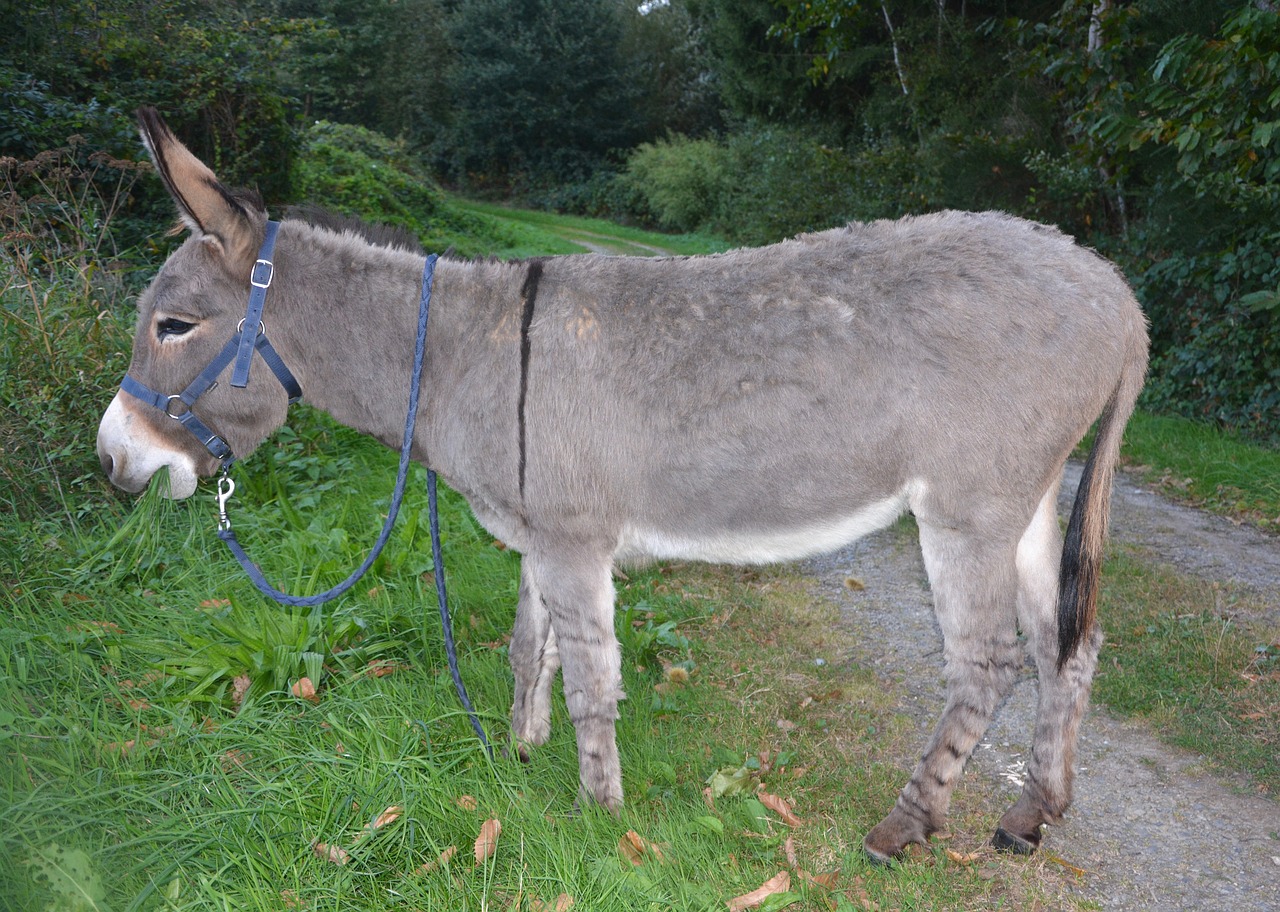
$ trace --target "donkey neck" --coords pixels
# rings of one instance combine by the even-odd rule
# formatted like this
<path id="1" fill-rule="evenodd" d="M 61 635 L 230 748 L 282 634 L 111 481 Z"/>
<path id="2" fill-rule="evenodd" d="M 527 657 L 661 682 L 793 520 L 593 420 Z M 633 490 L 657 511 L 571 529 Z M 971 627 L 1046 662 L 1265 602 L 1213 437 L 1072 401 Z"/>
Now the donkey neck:
<path id="1" fill-rule="evenodd" d="M 272 338 L 301 383 L 306 400 L 341 423 L 371 435 L 389 446 L 398 447 L 402 438 L 416 334 L 424 256 L 408 250 L 374 244 L 350 232 L 339 233 L 291 219 L 282 223 L 276 256 L 276 275 L 263 319 Z"/>

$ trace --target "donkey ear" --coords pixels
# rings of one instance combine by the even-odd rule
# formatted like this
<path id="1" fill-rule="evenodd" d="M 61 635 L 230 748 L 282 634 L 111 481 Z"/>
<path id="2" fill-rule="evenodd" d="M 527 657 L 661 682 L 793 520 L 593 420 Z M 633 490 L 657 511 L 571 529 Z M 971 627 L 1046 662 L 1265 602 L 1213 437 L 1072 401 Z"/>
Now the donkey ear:
<path id="1" fill-rule="evenodd" d="M 177 205 L 181 219 L 193 233 L 216 248 L 232 263 L 247 257 L 252 259 L 266 214 L 252 194 L 234 193 L 222 184 L 211 170 L 182 144 L 153 107 L 142 107 L 137 112 L 142 140 L 152 161 Z"/>

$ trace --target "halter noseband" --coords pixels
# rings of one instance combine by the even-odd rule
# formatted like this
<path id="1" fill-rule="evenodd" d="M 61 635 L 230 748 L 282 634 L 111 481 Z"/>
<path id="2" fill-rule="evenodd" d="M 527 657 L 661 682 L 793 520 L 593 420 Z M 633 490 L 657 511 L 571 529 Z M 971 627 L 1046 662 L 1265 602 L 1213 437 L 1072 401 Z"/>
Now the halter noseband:
<path id="1" fill-rule="evenodd" d="M 250 276 L 251 290 L 245 316 L 232 337 L 223 348 L 181 393 L 171 395 L 157 392 L 126 373 L 121 383 L 122 390 L 143 402 L 158 408 L 193 434 L 208 451 L 225 466 L 235 457 L 230 446 L 194 414 L 192 407 L 201 396 L 216 386 L 218 376 L 234 360 L 231 385 L 238 388 L 247 387 L 254 351 L 258 352 L 288 394 L 290 405 L 302 397 L 301 387 L 267 338 L 262 316 L 266 294 L 274 275 L 272 256 L 279 224 L 269 220 L 266 224 L 266 234 Z"/>

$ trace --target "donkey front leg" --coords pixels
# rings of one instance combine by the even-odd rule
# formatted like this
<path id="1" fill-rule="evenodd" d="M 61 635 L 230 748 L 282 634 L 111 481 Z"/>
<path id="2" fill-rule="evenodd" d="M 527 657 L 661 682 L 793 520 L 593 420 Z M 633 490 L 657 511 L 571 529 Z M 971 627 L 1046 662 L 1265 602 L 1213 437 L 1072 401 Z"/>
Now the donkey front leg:
<path id="1" fill-rule="evenodd" d="M 562 664 L 566 705 L 576 733 L 580 768 L 580 798 L 590 798 L 616 813 L 622 802 L 621 771 L 615 732 L 619 701 L 625 698 L 621 678 L 621 656 L 613 625 L 614 593 L 611 576 L 612 557 L 609 549 L 559 547 L 553 550 L 535 550 L 524 557 L 528 580 L 548 614 Z"/>
<path id="2" fill-rule="evenodd" d="M 560 664 L 559 650 L 549 611 L 535 581 L 530 560 L 522 561 L 520 591 L 509 654 L 514 680 L 515 691 L 512 711 L 513 735 L 520 758 L 526 762 L 529 758 L 528 749 L 545 744 L 550 734 L 550 701 L 552 684 Z"/>
<path id="3" fill-rule="evenodd" d="M 954 530 L 929 526 L 923 519 L 920 523 L 920 540 L 944 642 L 947 701 L 945 711 L 909 783 L 904 787 L 891 813 L 865 836 L 864 849 L 872 859 L 883 863 L 898 855 L 911 843 L 925 844 L 929 836 L 944 827 L 952 792 L 972 751 L 987 728 L 998 705 L 1010 689 L 1021 662 L 1015 618 L 1016 582 L 1013 547 L 1001 548 Z"/>

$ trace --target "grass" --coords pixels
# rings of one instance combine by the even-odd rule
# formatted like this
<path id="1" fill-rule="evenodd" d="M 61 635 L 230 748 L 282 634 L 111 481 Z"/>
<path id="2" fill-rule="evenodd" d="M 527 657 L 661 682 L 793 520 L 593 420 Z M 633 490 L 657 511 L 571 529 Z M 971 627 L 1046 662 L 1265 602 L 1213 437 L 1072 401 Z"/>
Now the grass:
<path id="1" fill-rule="evenodd" d="M 527 765 L 481 752 L 452 691 L 433 605 L 421 473 L 414 479 L 393 541 L 367 581 L 321 613 L 266 605 L 217 544 L 210 496 L 174 505 L 150 493 L 126 508 L 80 462 L 59 474 L 55 465 L 91 448 L 91 429 L 78 408 L 38 412 L 41 445 L 69 455 L 31 461 L 36 494 L 11 494 L 22 510 L 0 515 L 0 591 L 7 608 L 0 636 L 0 910 L 548 909 L 570 896 L 576 909 L 718 909 L 787 868 L 789 840 L 799 870 L 838 877 L 832 890 L 801 882 L 763 909 L 899 909 L 1076 908 L 1063 887 L 1071 875 L 1045 855 L 1033 861 L 996 857 L 984 844 L 1002 808 L 984 786 L 961 785 L 953 809 L 954 835 L 890 870 L 871 868 L 859 852 L 861 836 L 890 808 L 918 743 L 894 685 L 851 663 L 833 612 L 786 570 L 752 572 L 692 566 L 651 568 L 619 582 L 618 628 L 627 698 L 619 728 L 627 803 L 618 820 L 591 807 L 575 813 L 577 754 L 562 700 L 555 701 L 553 738 Z M 318 591 L 340 580 L 373 540 L 389 496 L 396 455 L 303 409 L 238 474 L 236 529 L 271 581 L 291 591 Z M 1107 575 L 1133 584 L 1108 595 L 1119 605 L 1100 690 L 1159 721 L 1181 714 L 1245 715 L 1277 706 L 1272 690 L 1243 691 L 1245 703 L 1191 702 L 1176 689 L 1183 663 L 1193 689 L 1229 692 L 1242 668 L 1236 642 L 1205 616 L 1196 635 L 1209 658 L 1178 649 L 1146 657 L 1146 643 L 1180 631 L 1196 593 L 1177 603 L 1136 566 Z M 512 695 L 506 653 L 517 585 L 517 557 L 495 545 L 455 494 L 445 493 L 442 523 L 462 672 L 491 737 L 503 745 Z M 700 241 L 626 232 L 604 245 L 605 224 L 460 203 L 503 228 L 511 256 L 578 250 L 575 238 L 615 249 L 695 251 Z M 98 339 L 65 330 L 97 321 L 104 304 L 77 291 L 47 302 L 58 312 L 65 358 L 7 360 L 12 390 L 20 387 L 18 364 L 48 372 L 42 394 L 54 399 L 76 369 L 77 346 L 91 343 L 96 372 L 74 397 L 105 396 L 119 372 L 105 328 Z M 42 347 L 22 301 L 6 296 L 5 346 Z M 476 864 L 474 843 L 487 819 L 503 823 L 495 854 Z M 788 798 L 802 823 L 790 828 L 755 790 Z M 714 775 L 747 788 L 706 800 Z M 1271 674 L 1274 655 L 1261 651 L 1255 670 Z M 313 699 L 293 690 L 304 676 L 317 688 Z M 1250 737 L 1267 746 L 1268 715 Z M 1142 686 L 1163 661 L 1160 687 Z M 1126 639 L 1124 627 L 1155 630 Z"/>
<path id="2" fill-rule="evenodd" d="M 1107 636 L 1094 689 L 1095 699 L 1121 714 L 1146 720 L 1170 742 L 1205 755 L 1217 768 L 1244 775 L 1259 793 L 1280 796 L 1280 630 L 1249 622 L 1251 596 L 1217 583 L 1187 577 L 1167 569 L 1155 567 L 1138 552 L 1119 548 L 1106 562 L 1100 616 Z"/>
<path id="3" fill-rule="evenodd" d="M 514 241 L 508 248 L 493 251 L 495 255 L 506 257 L 581 253 L 595 250 L 624 255 L 651 255 L 655 253 L 690 255 L 726 250 L 729 245 L 721 240 L 701 235 L 672 235 L 621 226 L 595 219 L 512 208 L 498 204 L 455 199 L 452 203 L 466 213 L 496 222 Z"/>
<path id="4" fill-rule="evenodd" d="M 1280 451 L 1265 448 L 1221 430 L 1180 417 L 1155 415 L 1140 411 L 1134 415 L 1126 430 L 1123 458 L 1130 471 L 1168 495 L 1202 508 L 1246 522 L 1273 533 L 1280 533 Z"/>

